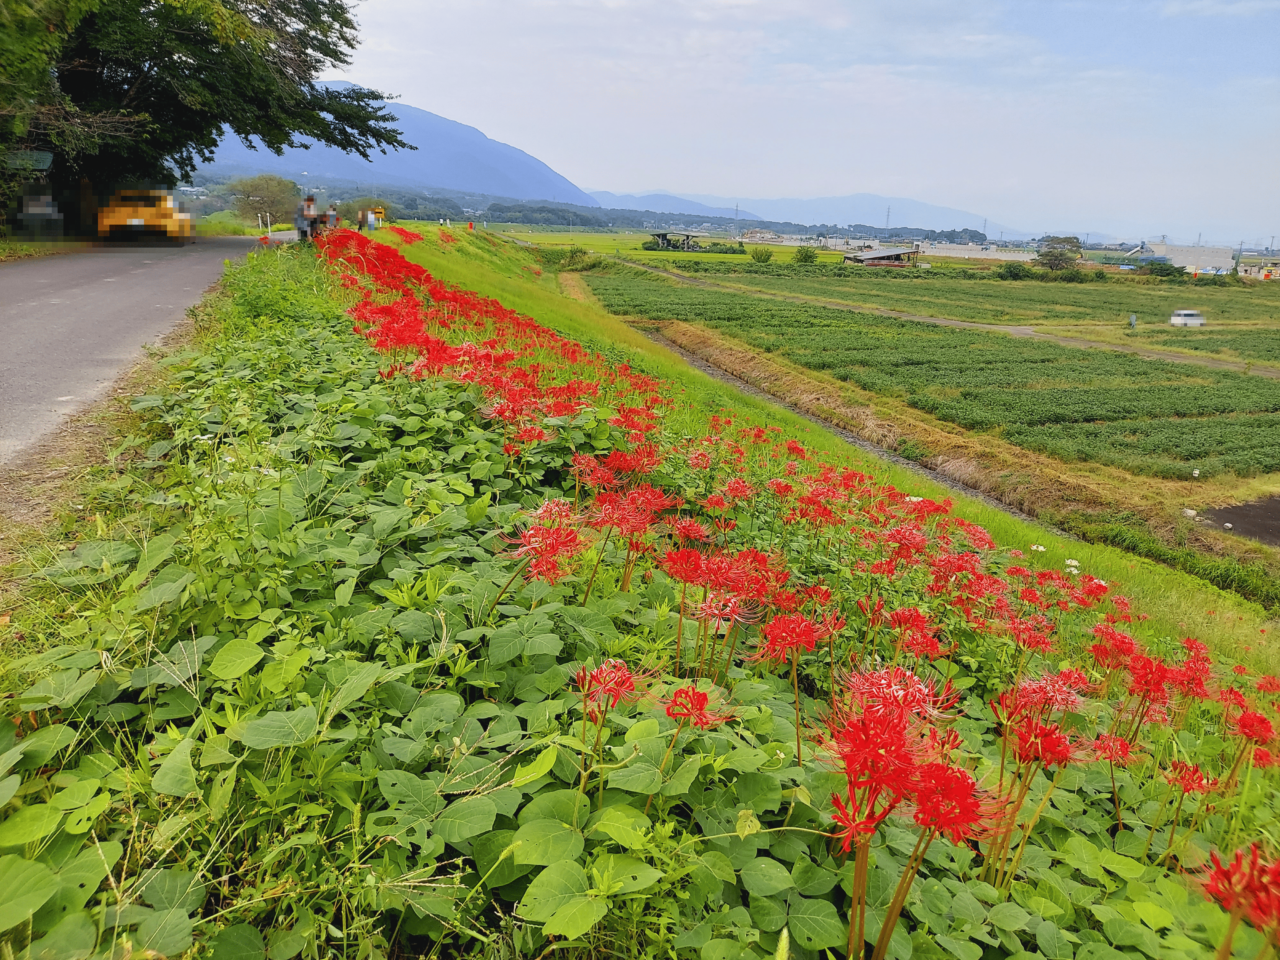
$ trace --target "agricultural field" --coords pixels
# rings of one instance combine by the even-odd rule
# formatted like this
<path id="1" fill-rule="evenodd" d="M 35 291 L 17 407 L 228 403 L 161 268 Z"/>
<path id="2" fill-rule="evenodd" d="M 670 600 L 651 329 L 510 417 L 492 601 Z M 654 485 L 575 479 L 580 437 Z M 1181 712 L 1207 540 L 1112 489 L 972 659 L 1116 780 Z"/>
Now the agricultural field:
<path id="1" fill-rule="evenodd" d="M 1212 284 L 1111 275 L 1103 282 L 1069 283 L 956 276 L 957 270 L 917 271 L 892 271 L 840 266 L 740 266 L 672 257 L 669 266 L 680 271 L 776 293 L 795 294 L 918 315 L 979 322 L 1046 327 L 1057 333 L 1065 328 L 1113 328 L 1117 334 L 1127 334 L 1129 314 L 1137 314 L 1139 337 L 1158 338 L 1172 333 L 1167 321 L 1174 309 L 1199 309 L 1211 325 L 1199 331 L 1186 331 L 1188 340 L 1209 336 L 1224 328 L 1267 329 L 1280 332 L 1280 284 Z"/>
<path id="2" fill-rule="evenodd" d="M 0 949 L 12 957 L 206 956 L 250 960 L 383 957 L 971 960 L 1196 960 L 1263 953 L 1266 922 L 1245 916 L 1225 886 L 1246 869 L 1249 844 L 1277 829 L 1276 657 L 1259 642 L 1257 609 L 1171 573 L 995 515 L 990 531 L 972 521 L 972 508 L 886 485 L 866 461 L 787 414 L 690 374 L 592 306 L 567 301 L 532 256 L 487 237 L 393 229 L 254 253 L 205 307 L 195 345 L 165 360 L 165 379 L 131 403 L 137 418 L 116 447 L 114 471 L 20 567 L 25 599 L 12 615 L 0 757 Z M 1185 640 L 1184 603 L 1213 631 Z M 554 329 L 511 305 L 541 304 Z M 478 293 L 442 280 L 483 279 Z"/>
<path id="3" fill-rule="evenodd" d="M 1120 465 L 1134 473 L 1186 479 L 1230 472 L 1242 477 L 1280 471 L 1280 423 L 1271 415 L 1280 412 L 1280 381 L 1103 351 L 1082 351 L 1049 343 L 752 296 L 686 286 L 648 275 L 615 270 L 588 277 L 593 292 L 610 311 L 656 319 L 701 323 L 812 370 L 821 371 L 875 393 L 904 397 L 911 406 L 968 429 L 994 432 L 1009 441 L 1062 458 Z M 1145 421 L 1145 429 L 1133 430 L 1132 421 Z"/>

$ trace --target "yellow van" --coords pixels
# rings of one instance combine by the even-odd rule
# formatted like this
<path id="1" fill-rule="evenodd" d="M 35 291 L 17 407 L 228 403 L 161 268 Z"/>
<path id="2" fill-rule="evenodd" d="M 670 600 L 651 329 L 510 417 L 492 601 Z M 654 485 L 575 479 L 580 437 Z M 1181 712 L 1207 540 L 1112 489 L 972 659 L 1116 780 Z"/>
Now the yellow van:
<path id="1" fill-rule="evenodd" d="M 167 238 L 182 241 L 191 237 L 191 218 L 189 213 L 181 211 L 175 198 L 167 190 L 153 189 L 125 189 L 117 192 L 108 205 L 100 209 L 98 216 L 98 234 L 102 238 L 151 235 L 162 235 Z"/>

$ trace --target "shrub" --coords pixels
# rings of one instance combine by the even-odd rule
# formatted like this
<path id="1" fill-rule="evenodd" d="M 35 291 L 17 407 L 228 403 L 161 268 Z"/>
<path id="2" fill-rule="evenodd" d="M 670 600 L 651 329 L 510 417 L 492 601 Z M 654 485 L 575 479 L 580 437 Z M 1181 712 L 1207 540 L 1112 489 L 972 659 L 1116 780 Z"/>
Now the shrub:
<path id="1" fill-rule="evenodd" d="M 817 262 L 818 258 L 816 248 L 805 246 L 800 246 L 795 252 L 792 258 L 792 262 L 798 264 L 813 264 Z"/>
<path id="2" fill-rule="evenodd" d="M 1025 263 L 1018 261 L 1010 261 L 1001 265 L 994 273 L 1001 279 L 1008 280 L 1018 280 L 1035 279 L 1036 271 Z"/>
<path id="3" fill-rule="evenodd" d="M 754 262 L 763 264 L 770 262 L 773 258 L 774 253 L 771 249 L 761 246 L 753 246 L 750 251 L 751 258 Z"/>

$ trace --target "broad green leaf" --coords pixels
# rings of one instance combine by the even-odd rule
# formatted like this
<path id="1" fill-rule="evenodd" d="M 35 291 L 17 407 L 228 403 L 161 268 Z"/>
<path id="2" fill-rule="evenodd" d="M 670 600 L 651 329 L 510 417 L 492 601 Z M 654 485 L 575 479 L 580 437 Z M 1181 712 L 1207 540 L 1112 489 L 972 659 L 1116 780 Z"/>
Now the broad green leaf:
<path id="1" fill-rule="evenodd" d="M 12 799 L 21 783 L 21 777 L 17 774 L 13 774 L 6 778 L 0 780 L 0 808 L 3 808 Z"/>
<path id="2" fill-rule="evenodd" d="M 510 830 L 493 830 L 479 837 L 472 843 L 472 856 L 475 860 L 481 877 L 490 889 L 506 885 L 529 872 L 534 866 L 517 864 L 513 852 L 500 861 L 502 854 L 514 842 L 515 832 Z"/>
<path id="3" fill-rule="evenodd" d="M 298 710 L 285 712 L 273 711 L 261 718 L 248 723 L 241 738 L 245 746 L 255 749 L 265 749 L 300 746 L 308 742 L 316 735 L 318 728 L 317 712 L 315 707 L 309 706 Z"/>
<path id="4" fill-rule="evenodd" d="M 497 813 L 496 805 L 490 798 L 483 796 L 474 796 L 454 801 L 438 815 L 433 827 L 433 833 L 448 843 L 457 843 L 492 829 Z"/>
<path id="5" fill-rule="evenodd" d="M 601 899 L 575 898 L 559 908 L 543 927 L 543 934 L 547 936 L 558 935 L 573 940 L 585 934 L 591 929 L 605 916 L 609 909 L 608 903 Z"/>
<path id="6" fill-rule="evenodd" d="M 790 906 L 788 925 L 792 938 L 802 947 L 814 951 L 846 945 L 848 937 L 848 928 L 838 915 L 833 904 L 826 900 L 803 898 L 793 895 Z"/>
<path id="7" fill-rule="evenodd" d="M 263 960 L 266 956 L 266 944 L 260 932 L 251 925 L 242 923 L 226 928 L 218 933 L 213 942 L 213 953 L 212 960 Z"/>
<path id="8" fill-rule="evenodd" d="M 658 720 L 650 717 L 638 721 L 628 729 L 624 737 L 624 742 L 629 743 L 657 736 L 660 731 Z"/>
<path id="9" fill-rule="evenodd" d="M 30 949 L 25 955 L 29 960 L 86 960 L 93 952 L 97 942 L 97 928 L 90 916 L 81 910 L 67 915 L 46 936 L 32 943 Z"/>
<path id="10" fill-rule="evenodd" d="M 1137 901 L 1132 904 L 1133 909 L 1141 921 L 1154 930 L 1158 930 L 1173 926 L 1173 915 L 1167 910 L 1149 901 Z"/>
<path id="11" fill-rule="evenodd" d="M 1053 922 L 1045 920 L 1036 930 L 1036 940 L 1041 953 L 1049 960 L 1072 960 L 1074 952 L 1071 944 L 1061 930 Z"/>
<path id="12" fill-rule="evenodd" d="M 611 772 L 608 778 L 609 787 L 641 794 L 652 794 L 658 792 L 662 784 L 662 777 L 657 767 L 641 758 L 627 767 Z"/>
<path id="13" fill-rule="evenodd" d="M 57 894 L 39 909 L 33 920 L 33 927 L 38 930 L 46 930 L 54 928 L 82 909 L 97 891 L 101 883 L 123 854 L 123 845 L 114 841 L 104 841 L 87 847 L 58 872 L 58 876 L 61 886 Z"/>
<path id="14" fill-rule="evenodd" d="M 968 940 L 960 940 L 950 937 L 940 935 L 935 938 L 935 942 L 960 960 L 980 960 L 983 955 L 983 951 L 981 947 Z"/>
<path id="15" fill-rule="evenodd" d="M 385 669 L 384 664 L 380 662 L 368 662 L 363 664 L 343 681 L 334 695 L 326 714 L 326 726 L 340 712 L 361 699 L 365 695 Z"/>
<path id="16" fill-rule="evenodd" d="M 787 923 L 787 910 L 785 901 L 779 897 L 765 897 L 753 895 L 749 896 L 749 912 L 753 923 L 761 930 L 767 932 L 776 932 L 782 929 Z"/>
<path id="17" fill-rule="evenodd" d="M 533 782 L 550 772 L 554 765 L 558 754 L 557 747 L 553 744 L 543 750 L 531 763 L 518 765 L 510 787 L 520 787 Z"/>
<path id="18" fill-rule="evenodd" d="M 571 861 L 562 861 L 549 866 L 538 874 L 530 883 L 519 906 L 518 913 L 526 919 L 536 923 L 545 923 L 564 905 L 576 899 L 585 898 L 589 887 L 587 876 L 581 866 Z"/>
<path id="19" fill-rule="evenodd" d="M 191 758 L 194 740 L 187 738 L 174 748 L 162 762 L 152 779 L 152 787 L 156 794 L 180 797 L 186 797 L 198 792 L 196 777 Z"/>
<path id="20" fill-rule="evenodd" d="M 1115 874 L 1129 880 L 1139 879 L 1146 870 L 1146 866 L 1133 859 L 1121 855 L 1105 849 L 1100 856 L 1100 862 L 1103 867 Z"/>
<path id="21" fill-rule="evenodd" d="M 230 680 L 238 678 L 250 670 L 265 656 L 265 652 L 256 644 L 244 638 L 235 638 L 225 645 L 214 657 L 208 670 L 216 677 L 223 680 Z"/>
<path id="22" fill-rule="evenodd" d="M 645 845 L 645 833 L 651 825 L 649 820 L 643 813 L 628 806 L 608 806 L 592 821 L 589 832 L 593 839 L 600 839 L 599 835 L 603 834 L 626 848 L 634 849 Z"/>
<path id="23" fill-rule="evenodd" d="M 20 846 L 42 838 L 52 833 L 57 827 L 63 812 L 50 804 L 36 804 L 23 807 L 10 816 L 0 824 L 0 847 Z"/>
<path id="24" fill-rule="evenodd" d="M 140 924 L 133 938 L 136 947 L 142 950 L 149 950 L 167 957 L 175 957 L 191 946 L 193 925 L 186 912 L 179 907 L 158 910 Z"/>
<path id="25" fill-rule="evenodd" d="M 61 882 L 47 866 L 11 854 L 0 858 L 0 933 L 24 922 L 59 891 Z"/>
<path id="26" fill-rule="evenodd" d="M 157 910 L 179 909 L 186 914 L 199 909 L 206 897 L 206 887 L 195 874 L 187 871 L 166 868 L 148 870 L 141 877 L 135 891 L 138 896 Z"/>
<path id="27" fill-rule="evenodd" d="M 1002 930 L 1015 931 L 1023 928 L 1031 917 L 1023 908 L 1012 902 L 1005 902 L 994 905 L 988 913 L 988 918 L 993 925 Z"/>
<path id="28" fill-rule="evenodd" d="M 663 875 L 661 871 L 632 856 L 616 854 L 607 854 L 596 860 L 595 869 L 602 878 L 607 876 L 612 883 L 622 883 L 621 887 L 616 889 L 610 888 L 610 895 L 621 895 L 635 892 L 648 888 L 661 879 Z"/>
<path id="29" fill-rule="evenodd" d="M 769 896 L 790 888 L 795 885 L 791 875 L 781 863 L 767 856 L 758 856 L 740 870 L 740 874 L 743 885 L 752 895 Z"/>
<path id="30" fill-rule="evenodd" d="M 660 796 L 680 796 L 688 792 L 701 768 L 702 761 L 701 757 L 695 756 L 685 760 L 660 790 Z"/>
<path id="31" fill-rule="evenodd" d="M 517 864 L 548 865 L 563 861 L 574 861 L 583 851 L 584 841 L 581 833 L 566 824 L 556 820 L 534 820 L 520 826 L 515 835 L 515 840 L 521 843 L 515 854 Z"/>

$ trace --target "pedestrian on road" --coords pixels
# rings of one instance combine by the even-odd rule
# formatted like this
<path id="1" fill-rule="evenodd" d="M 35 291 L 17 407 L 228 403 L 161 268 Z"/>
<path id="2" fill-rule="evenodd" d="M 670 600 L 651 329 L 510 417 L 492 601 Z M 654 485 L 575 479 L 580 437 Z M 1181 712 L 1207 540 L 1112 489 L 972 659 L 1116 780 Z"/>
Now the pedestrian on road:
<path id="1" fill-rule="evenodd" d="M 368 219 L 367 224 L 369 232 L 372 233 L 376 228 L 376 216 L 373 209 L 370 209 L 367 213 Z"/>
<path id="2" fill-rule="evenodd" d="M 328 208 L 325 216 L 327 228 L 331 230 L 337 228 L 338 218 L 338 214 L 335 205 L 331 203 Z"/>
<path id="3" fill-rule="evenodd" d="M 366 211 L 362 209 L 357 212 L 356 221 L 357 231 L 362 233 L 364 229 L 366 218 Z"/>
<path id="4" fill-rule="evenodd" d="M 303 206 L 303 217 L 306 223 L 306 235 L 300 235 L 300 239 L 313 238 L 318 234 L 319 220 L 319 216 L 314 195 L 308 195 L 305 199 Z"/>
<path id="5" fill-rule="evenodd" d="M 306 222 L 304 214 L 304 202 L 299 202 L 296 208 L 294 220 L 295 228 L 299 240 L 306 240 Z"/>

